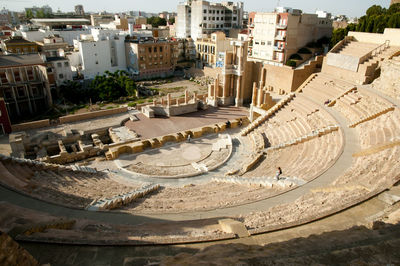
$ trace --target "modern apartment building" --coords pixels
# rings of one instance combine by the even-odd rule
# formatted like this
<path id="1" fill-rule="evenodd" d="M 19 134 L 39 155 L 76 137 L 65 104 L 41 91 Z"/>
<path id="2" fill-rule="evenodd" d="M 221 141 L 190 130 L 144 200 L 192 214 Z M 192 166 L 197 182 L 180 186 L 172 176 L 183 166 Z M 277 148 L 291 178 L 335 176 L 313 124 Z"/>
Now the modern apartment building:
<path id="1" fill-rule="evenodd" d="M 176 36 L 179 38 L 185 38 L 190 37 L 195 40 L 198 38 L 205 38 L 210 34 L 216 31 L 222 31 L 228 34 L 230 29 L 238 29 L 242 27 L 243 23 L 243 2 L 233 2 L 211 3 L 207 1 L 195 0 L 188 0 L 182 4 L 178 5 L 178 13 L 176 22 L 177 26 L 176 31 Z"/>
<path id="2" fill-rule="evenodd" d="M 225 57 L 225 52 L 232 50 L 231 40 L 222 32 L 215 32 L 211 34 L 211 37 L 198 39 L 195 41 L 196 53 L 197 66 L 200 67 L 206 66 L 215 67 L 221 67 L 224 65 Z"/>
<path id="3" fill-rule="evenodd" d="M 165 77 L 173 74 L 178 58 L 178 42 L 174 41 L 149 38 L 141 39 L 133 39 L 127 38 L 125 41 L 125 45 L 126 59 L 128 71 L 139 79 L 159 77 Z"/>
<path id="4" fill-rule="evenodd" d="M 124 45 L 125 35 L 121 35 L 115 33 L 107 34 L 111 31 L 97 30 L 92 30 L 92 35 L 82 35 L 80 40 L 75 40 L 74 47 L 76 52 L 67 56 L 70 60 L 73 69 L 83 75 L 85 79 L 91 79 L 98 75 L 102 75 L 107 70 L 111 72 L 118 70 L 126 70 L 125 51 Z"/>
<path id="5" fill-rule="evenodd" d="M 315 42 L 325 36 L 330 37 L 332 33 L 332 20 L 329 13 L 320 12 L 317 14 L 305 14 L 300 10 L 288 8 L 277 8 L 275 13 L 256 13 L 254 20 L 254 28 L 252 31 L 252 37 L 251 58 L 260 60 L 274 64 L 284 64 L 290 56 L 311 42 Z"/>

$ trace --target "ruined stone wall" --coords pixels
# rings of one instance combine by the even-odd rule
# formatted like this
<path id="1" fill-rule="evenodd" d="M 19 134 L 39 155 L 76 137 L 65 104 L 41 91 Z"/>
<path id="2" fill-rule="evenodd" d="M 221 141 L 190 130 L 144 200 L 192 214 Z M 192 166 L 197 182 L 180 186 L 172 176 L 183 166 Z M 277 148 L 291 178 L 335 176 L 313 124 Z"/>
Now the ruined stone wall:
<path id="1" fill-rule="evenodd" d="M 61 123 L 66 123 L 79 121 L 84 120 L 92 119 L 98 117 L 105 116 L 122 113 L 127 111 L 127 107 L 121 107 L 119 108 L 90 112 L 80 114 L 63 116 L 59 118 L 60 122 Z"/>
<path id="2" fill-rule="evenodd" d="M 39 128 L 46 127 L 50 126 L 50 120 L 48 119 L 44 119 L 46 120 L 42 120 L 30 122 L 17 124 L 11 126 L 12 128 L 12 132 L 22 131 Z"/>

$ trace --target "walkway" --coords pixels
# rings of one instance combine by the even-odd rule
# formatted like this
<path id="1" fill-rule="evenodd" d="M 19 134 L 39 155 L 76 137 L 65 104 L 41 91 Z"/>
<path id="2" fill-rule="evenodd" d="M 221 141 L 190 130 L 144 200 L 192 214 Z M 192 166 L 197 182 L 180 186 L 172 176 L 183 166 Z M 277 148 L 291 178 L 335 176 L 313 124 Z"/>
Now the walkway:
<path id="1" fill-rule="evenodd" d="M 329 185 L 340 175 L 350 167 L 352 163 L 352 154 L 359 150 L 358 140 L 355 134 L 355 130 L 347 127 L 347 121 L 337 112 L 324 106 L 320 106 L 335 118 L 343 131 L 345 140 L 343 152 L 334 165 L 320 176 L 312 181 L 302 186 L 283 194 L 260 201 L 222 209 L 181 213 L 132 215 L 123 213 L 111 212 L 92 212 L 76 209 L 71 209 L 48 203 L 25 196 L 13 191 L 0 187 L 0 200 L 5 201 L 27 208 L 39 211 L 43 211 L 56 216 L 65 216 L 75 219 L 87 218 L 104 222 L 128 224 L 140 224 L 146 222 L 150 222 L 166 220 L 173 221 L 178 221 L 219 217 L 241 215 L 257 211 L 263 211 L 280 204 L 291 202 L 313 189 Z"/>

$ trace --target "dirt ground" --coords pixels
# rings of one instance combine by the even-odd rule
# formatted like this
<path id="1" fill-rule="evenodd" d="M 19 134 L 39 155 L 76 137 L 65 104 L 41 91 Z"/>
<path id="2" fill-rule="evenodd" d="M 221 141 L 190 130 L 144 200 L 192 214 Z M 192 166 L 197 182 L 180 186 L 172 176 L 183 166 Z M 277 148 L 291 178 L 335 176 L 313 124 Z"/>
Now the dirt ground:
<path id="1" fill-rule="evenodd" d="M 178 97 L 183 95 L 185 90 L 187 89 L 190 93 L 196 92 L 198 94 L 202 94 L 207 93 L 207 87 L 202 86 L 198 84 L 195 82 L 184 79 L 177 79 L 170 83 L 166 83 L 161 85 L 155 85 L 152 87 L 159 89 L 160 93 L 166 94 L 171 93 L 172 98 L 173 97 Z"/>

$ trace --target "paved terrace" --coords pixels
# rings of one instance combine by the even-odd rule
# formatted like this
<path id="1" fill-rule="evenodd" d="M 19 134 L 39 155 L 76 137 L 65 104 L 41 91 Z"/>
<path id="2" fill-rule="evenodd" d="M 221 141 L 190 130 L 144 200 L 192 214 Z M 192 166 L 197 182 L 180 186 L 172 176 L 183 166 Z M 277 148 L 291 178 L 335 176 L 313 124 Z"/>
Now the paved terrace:
<path id="1" fill-rule="evenodd" d="M 147 139 L 178 132 L 185 130 L 222 122 L 232 119 L 248 116 L 248 111 L 246 108 L 228 107 L 220 107 L 218 108 L 210 107 L 206 110 L 204 110 L 179 116 L 176 116 L 168 118 L 164 117 L 148 118 L 141 113 L 135 114 L 139 121 L 129 121 L 125 124 L 128 128 L 133 130 L 140 135 L 140 139 Z"/>

